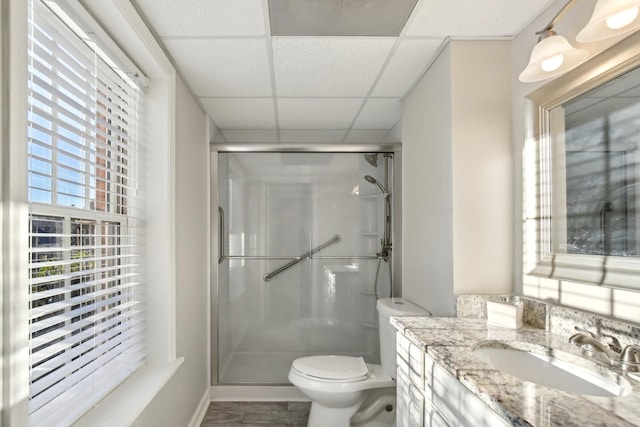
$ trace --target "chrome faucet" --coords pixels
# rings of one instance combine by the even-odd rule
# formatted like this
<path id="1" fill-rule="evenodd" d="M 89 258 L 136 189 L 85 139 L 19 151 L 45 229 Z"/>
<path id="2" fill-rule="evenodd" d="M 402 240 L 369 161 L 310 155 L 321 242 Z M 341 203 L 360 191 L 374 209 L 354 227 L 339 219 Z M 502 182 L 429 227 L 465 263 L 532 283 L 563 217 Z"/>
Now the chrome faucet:
<path id="1" fill-rule="evenodd" d="M 608 336 L 603 336 L 613 341 L 609 344 L 602 343 L 593 332 L 580 328 L 576 326 L 575 328 L 578 332 L 570 336 L 569 342 L 579 346 L 585 350 L 593 352 L 597 351 L 604 354 L 610 364 L 619 364 L 623 370 L 631 372 L 640 372 L 640 345 L 629 344 L 621 351 L 618 339 Z"/>
<path id="2" fill-rule="evenodd" d="M 608 361 L 612 364 L 619 361 L 620 354 L 612 349 L 607 345 L 598 340 L 592 332 L 575 328 L 580 331 L 576 333 L 569 338 L 569 343 L 575 344 L 588 351 L 598 351 L 602 353 L 607 357 Z"/>

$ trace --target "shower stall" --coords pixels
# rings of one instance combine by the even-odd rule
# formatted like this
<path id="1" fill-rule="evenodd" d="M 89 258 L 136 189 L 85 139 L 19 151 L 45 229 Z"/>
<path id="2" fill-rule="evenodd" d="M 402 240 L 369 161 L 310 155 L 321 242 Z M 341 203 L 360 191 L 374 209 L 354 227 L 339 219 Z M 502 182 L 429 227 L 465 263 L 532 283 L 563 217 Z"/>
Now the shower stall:
<path id="1" fill-rule="evenodd" d="M 399 188 L 398 166 L 400 153 L 398 144 L 382 146 L 324 146 L 313 150 L 279 145 L 270 150 L 260 147 L 212 146 L 212 252 L 217 252 L 212 268 L 212 372 L 214 384 L 276 385 L 289 383 L 286 376 L 294 358 L 312 354 L 362 355 L 367 362 L 379 363 L 376 299 L 390 296 L 400 284 L 396 274 L 400 233 L 398 222 L 400 201 L 394 190 Z"/>

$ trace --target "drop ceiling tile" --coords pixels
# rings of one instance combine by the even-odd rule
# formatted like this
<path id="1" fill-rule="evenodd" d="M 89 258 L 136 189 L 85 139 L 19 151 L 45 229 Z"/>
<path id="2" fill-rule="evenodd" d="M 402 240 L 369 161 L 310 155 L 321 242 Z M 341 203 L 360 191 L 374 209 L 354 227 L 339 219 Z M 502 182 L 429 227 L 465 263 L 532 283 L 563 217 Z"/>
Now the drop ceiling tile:
<path id="1" fill-rule="evenodd" d="M 271 96 L 272 92 L 266 39 L 173 39 L 165 40 L 165 44 L 185 78 L 197 96 L 246 97 Z"/>
<path id="2" fill-rule="evenodd" d="M 284 143 L 341 143 L 345 136 L 347 130 L 296 130 L 284 129 L 280 131 L 280 140 Z"/>
<path id="3" fill-rule="evenodd" d="M 369 98 L 364 106 L 353 127 L 355 129 L 391 129 L 401 119 L 402 113 L 402 105 L 399 99 L 389 98 Z"/>
<path id="4" fill-rule="evenodd" d="M 265 35 L 265 26 L 264 9 L 262 0 L 154 0 L 134 0 L 138 5 L 157 33 L 162 37 L 200 37 L 223 36 L 260 36 Z"/>
<path id="5" fill-rule="evenodd" d="M 259 130 L 270 129 L 275 129 L 275 115 L 273 101 L 271 98 L 201 98 L 201 101 L 206 111 L 221 130 L 229 129 L 240 130 L 255 129 Z"/>
<path id="6" fill-rule="evenodd" d="M 502 0 L 421 0 L 414 11 L 414 16 L 406 31 L 405 36 L 434 36 L 438 37 L 451 36 L 513 36 L 519 31 L 553 1 L 549 0 L 530 0 L 524 1 Z"/>
<path id="7" fill-rule="evenodd" d="M 279 125 L 281 129 L 348 129 L 364 100 L 355 98 L 327 98 L 319 99 L 311 98 L 307 99 L 289 98 L 280 98 L 278 102 Z"/>
<path id="8" fill-rule="evenodd" d="M 364 37 L 360 38 L 342 37 L 318 37 L 310 38 L 294 37 L 290 38 L 274 37 L 272 41 L 276 86 L 278 96 L 293 96 L 298 97 L 309 96 L 332 97 L 366 96 L 379 73 L 397 38 L 381 37 Z"/>
<path id="9" fill-rule="evenodd" d="M 381 141 L 385 137 L 389 130 L 363 130 L 353 129 L 349 131 L 345 142 L 350 143 L 376 143 Z"/>
<path id="10" fill-rule="evenodd" d="M 230 143 L 278 143 L 278 136 L 276 130 L 271 129 L 263 130 L 237 130 L 226 130 L 222 131 L 226 139 Z"/>
<path id="11" fill-rule="evenodd" d="M 406 93 L 422 75 L 433 56 L 437 51 L 444 39 L 406 39 L 401 41 L 394 53 L 385 69 L 372 94 L 374 96 L 399 97 L 403 97 Z"/>
<path id="12" fill-rule="evenodd" d="M 410 14 L 414 8 L 417 0 L 395 0 L 391 2 L 387 0 L 314 0 L 310 1 L 290 0 L 269 0 L 269 10 L 271 34 L 279 36 L 399 36 Z"/>

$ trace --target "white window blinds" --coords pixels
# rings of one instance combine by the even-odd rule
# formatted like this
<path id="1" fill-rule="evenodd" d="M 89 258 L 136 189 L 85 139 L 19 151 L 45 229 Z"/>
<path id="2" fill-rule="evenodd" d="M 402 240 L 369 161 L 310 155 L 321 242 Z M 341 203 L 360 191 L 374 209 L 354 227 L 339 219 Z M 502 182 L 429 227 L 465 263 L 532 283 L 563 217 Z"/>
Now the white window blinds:
<path id="1" fill-rule="evenodd" d="M 30 425 L 69 425 L 140 366 L 144 361 L 144 319 L 140 266 L 141 231 L 138 194 L 139 155 L 139 109 L 142 93 L 96 55 L 95 45 L 82 40 L 39 0 L 32 0 L 29 29 L 28 194 L 30 203 L 29 306 L 30 338 Z"/>

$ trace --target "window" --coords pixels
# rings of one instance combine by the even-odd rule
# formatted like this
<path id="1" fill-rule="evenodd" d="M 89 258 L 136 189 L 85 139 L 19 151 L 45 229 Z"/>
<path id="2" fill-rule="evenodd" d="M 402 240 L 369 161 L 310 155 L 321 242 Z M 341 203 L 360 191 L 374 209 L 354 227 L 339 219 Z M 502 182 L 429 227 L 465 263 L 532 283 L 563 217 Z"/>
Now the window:
<path id="1" fill-rule="evenodd" d="M 141 249 L 140 209 L 137 197 L 139 178 L 139 108 L 143 94 L 88 37 L 83 37 L 63 13 L 48 1 L 32 0 L 29 30 L 28 108 L 28 196 L 30 204 L 29 271 L 30 425 L 68 425 L 137 369 L 145 361 L 144 340 L 144 316 L 140 268 Z"/>

